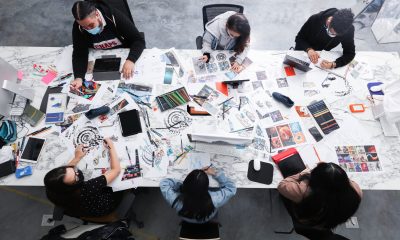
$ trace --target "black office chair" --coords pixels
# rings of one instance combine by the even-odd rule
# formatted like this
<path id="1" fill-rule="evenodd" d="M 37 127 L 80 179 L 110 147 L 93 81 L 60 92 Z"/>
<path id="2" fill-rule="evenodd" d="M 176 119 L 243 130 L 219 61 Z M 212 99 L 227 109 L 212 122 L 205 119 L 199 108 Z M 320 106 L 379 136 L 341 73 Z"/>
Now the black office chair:
<path id="1" fill-rule="evenodd" d="M 114 222 L 123 219 L 125 219 L 129 224 L 131 220 L 135 223 L 138 228 L 143 228 L 144 226 L 143 222 L 137 220 L 136 213 L 132 209 L 133 204 L 135 199 L 135 194 L 131 191 L 125 192 L 121 201 L 116 210 L 109 214 L 104 216 L 98 217 L 94 217 L 80 216 L 75 213 L 72 213 L 66 209 L 59 206 L 54 206 L 53 213 L 53 217 L 47 221 L 49 222 L 56 221 L 61 221 L 65 215 L 72 217 L 77 218 L 83 221 L 83 225 L 87 225 L 89 223 L 96 223 L 101 224 Z"/>
<path id="2" fill-rule="evenodd" d="M 127 0 L 102 0 L 112 8 L 116 9 L 123 13 L 134 23 L 134 22 L 129 6 L 127 2 Z M 141 36 L 142 36 L 144 40 L 145 38 L 144 32 L 139 32 Z"/>
<path id="3" fill-rule="evenodd" d="M 219 228 L 220 224 L 218 222 L 214 222 L 212 221 L 202 224 L 189 223 L 182 220 L 181 224 L 181 228 L 180 235 L 179 239 L 184 240 L 199 240 L 203 239 L 212 240 L 216 240 L 220 239 L 219 232 Z"/>
<path id="4" fill-rule="evenodd" d="M 292 204 L 290 200 L 287 199 L 280 195 L 280 200 L 282 204 L 287 211 L 288 216 L 290 216 L 292 220 L 293 226 L 294 227 L 290 230 L 281 232 L 275 231 L 275 233 L 292 234 L 293 230 L 298 234 L 303 236 L 311 240 L 350 240 L 342 236 L 334 233 L 329 229 L 319 229 L 309 226 L 303 224 L 298 221 L 293 215 L 291 204 Z"/>
<path id="5" fill-rule="evenodd" d="M 203 6 L 202 10 L 203 20 L 203 28 L 205 31 L 205 26 L 207 22 L 208 22 L 217 16 L 228 11 L 234 11 L 239 13 L 243 13 L 244 9 L 244 7 L 239 5 L 229 4 L 210 4 L 212 5 L 207 5 Z M 196 39 L 196 43 L 197 49 L 201 49 L 202 47 L 203 36 L 198 36 Z"/>

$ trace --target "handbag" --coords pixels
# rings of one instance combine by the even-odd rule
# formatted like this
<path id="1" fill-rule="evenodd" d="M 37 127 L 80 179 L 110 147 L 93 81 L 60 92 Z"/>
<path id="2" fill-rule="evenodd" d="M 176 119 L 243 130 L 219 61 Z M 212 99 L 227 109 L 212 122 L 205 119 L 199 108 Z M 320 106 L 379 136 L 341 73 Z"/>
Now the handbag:
<path id="1" fill-rule="evenodd" d="M 1 122 L 0 129 L 0 148 L 1 148 L 5 145 L 14 142 L 17 138 L 17 129 L 15 121 L 7 120 L 5 120 Z"/>

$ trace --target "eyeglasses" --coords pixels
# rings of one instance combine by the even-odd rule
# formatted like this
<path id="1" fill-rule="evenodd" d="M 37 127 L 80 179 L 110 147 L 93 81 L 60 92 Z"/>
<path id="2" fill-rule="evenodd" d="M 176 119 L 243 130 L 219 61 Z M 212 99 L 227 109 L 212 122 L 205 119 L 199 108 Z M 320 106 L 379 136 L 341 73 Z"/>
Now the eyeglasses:
<path id="1" fill-rule="evenodd" d="M 75 182 L 79 182 L 80 178 L 79 177 L 79 171 L 78 170 L 74 168 L 75 176 Z"/>

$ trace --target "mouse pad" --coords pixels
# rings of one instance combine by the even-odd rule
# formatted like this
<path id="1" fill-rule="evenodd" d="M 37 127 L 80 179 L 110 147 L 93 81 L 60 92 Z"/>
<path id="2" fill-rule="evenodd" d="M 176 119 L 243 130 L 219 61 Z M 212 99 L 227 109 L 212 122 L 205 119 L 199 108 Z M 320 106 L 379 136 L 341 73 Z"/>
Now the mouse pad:
<path id="1" fill-rule="evenodd" d="M 273 169 L 274 169 L 272 164 L 264 162 L 261 162 L 261 166 L 259 171 L 255 171 L 254 168 L 254 160 L 251 160 L 248 165 L 248 171 L 247 176 L 249 180 L 260 183 L 269 185 L 270 184 L 272 183 L 273 177 Z"/>

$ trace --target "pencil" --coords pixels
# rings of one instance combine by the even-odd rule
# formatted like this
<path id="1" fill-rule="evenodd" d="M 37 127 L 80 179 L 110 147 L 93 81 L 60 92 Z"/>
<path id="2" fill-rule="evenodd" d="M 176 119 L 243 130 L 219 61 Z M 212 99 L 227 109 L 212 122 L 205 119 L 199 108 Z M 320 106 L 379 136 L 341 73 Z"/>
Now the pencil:
<path id="1" fill-rule="evenodd" d="M 314 151 L 317 157 L 319 162 L 322 162 L 316 149 L 314 145 L 313 147 Z"/>

